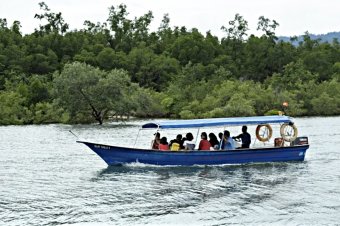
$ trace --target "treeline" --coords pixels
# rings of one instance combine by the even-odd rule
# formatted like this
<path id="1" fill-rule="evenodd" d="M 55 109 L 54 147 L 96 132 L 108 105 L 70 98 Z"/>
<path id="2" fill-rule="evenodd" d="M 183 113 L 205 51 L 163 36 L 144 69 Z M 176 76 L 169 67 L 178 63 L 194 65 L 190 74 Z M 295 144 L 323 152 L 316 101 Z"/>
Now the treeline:
<path id="1" fill-rule="evenodd" d="M 307 32 L 297 47 L 288 42 L 278 41 L 275 33 L 278 23 L 263 16 L 259 17 L 257 29 L 263 32 L 263 36 L 248 35 L 248 22 L 238 14 L 222 28 L 226 36 L 220 39 L 209 32 L 202 34 L 196 28 L 188 29 L 184 27 L 170 27 L 170 18 L 165 14 L 157 31 L 149 31 L 153 16 L 151 11 L 142 16 L 129 20 L 126 5 L 110 6 L 107 21 L 100 23 L 85 21 L 83 29 L 70 31 L 61 13 L 53 13 L 44 2 L 39 3 L 41 12 L 34 17 L 41 20 L 41 25 L 33 33 L 22 35 L 19 20 L 8 26 L 6 19 L 0 19 L 0 124 L 23 124 L 59 122 L 68 123 L 85 123 L 123 116 L 191 118 L 241 116 L 276 114 L 284 100 L 289 102 L 288 114 L 294 116 L 317 115 L 340 115 L 340 44 L 336 39 L 330 44 L 311 39 Z"/>

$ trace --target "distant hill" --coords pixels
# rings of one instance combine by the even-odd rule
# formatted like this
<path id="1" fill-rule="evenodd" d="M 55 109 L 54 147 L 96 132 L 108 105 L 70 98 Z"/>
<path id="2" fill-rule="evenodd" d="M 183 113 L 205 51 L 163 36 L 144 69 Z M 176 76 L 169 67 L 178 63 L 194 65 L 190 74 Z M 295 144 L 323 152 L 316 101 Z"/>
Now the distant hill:
<path id="1" fill-rule="evenodd" d="M 340 32 L 329 32 L 331 33 L 315 35 L 316 34 L 310 34 L 311 39 L 314 40 L 320 39 L 322 41 L 320 42 L 325 42 L 332 43 L 334 39 L 338 39 L 339 43 L 340 41 Z M 292 37 L 282 36 L 280 36 L 278 37 L 279 41 L 281 40 L 285 42 L 291 42 L 290 38 Z M 297 36 L 297 41 L 292 42 L 295 45 L 299 45 L 297 44 L 301 41 L 303 41 L 303 35 L 299 35 L 301 36 Z"/>

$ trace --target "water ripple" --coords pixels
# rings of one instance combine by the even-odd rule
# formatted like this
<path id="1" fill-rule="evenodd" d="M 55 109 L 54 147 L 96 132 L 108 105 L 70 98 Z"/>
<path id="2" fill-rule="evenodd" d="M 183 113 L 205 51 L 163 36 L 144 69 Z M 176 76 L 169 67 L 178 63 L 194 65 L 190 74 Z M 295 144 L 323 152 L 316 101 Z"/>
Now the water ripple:
<path id="1" fill-rule="evenodd" d="M 176 225 L 227 225 L 231 224 L 242 225 L 336 225 L 340 220 L 340 153 L 338 149 L 340 142 L 339 130 L 340 124 L 340 117 L 306 118 L 296 119 L 302 134 L 307 134 L 310 138 L 311 147 L 307 153 L 305 162 L 232 165 L 215 166 L 171 167 L 150 166 L 138 163 L 109 167 L 86 147 L 74 142 L 74 137 L 68 133 L 70 129 L 79 136 L 93 141 L 123 145 L 128 145 L 143 121 L 121 125 L 114 123 L 102 127 L 95 125 L 78 125 L 14 126 L 0 127 L 1 140 L 0 153 L 0 225 Z M 140 142 L 148 146 L 151 136 L 146 135 Z"/>

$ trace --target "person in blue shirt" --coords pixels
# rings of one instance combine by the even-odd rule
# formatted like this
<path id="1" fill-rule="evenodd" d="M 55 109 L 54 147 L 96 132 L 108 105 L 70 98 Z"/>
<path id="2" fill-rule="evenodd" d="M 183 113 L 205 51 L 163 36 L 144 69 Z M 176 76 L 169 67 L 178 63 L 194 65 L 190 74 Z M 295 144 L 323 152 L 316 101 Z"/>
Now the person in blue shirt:
<path id="1" fill-rule="evenodd" d="M 241 148 L 249 148 L 250 146 L 251 141 L 251 137 L 249 133 L 247 131 L 247 126 L 243 126 L 242 129 L 242 134 L 239 135 L 235 137 L 232 137 L 233 139 L 238 140 L 240 139 L 242 143 Z"/>
<path id="2" fill-rule="evenodd" d="M 223 150 L 234 150 L 235 148 L 234 142 L 232 138 L 230 136 L 230 132 L 227 130 L 225 130 L 223 134 L 223 137 L 220 144 L 220 149 Z"/>

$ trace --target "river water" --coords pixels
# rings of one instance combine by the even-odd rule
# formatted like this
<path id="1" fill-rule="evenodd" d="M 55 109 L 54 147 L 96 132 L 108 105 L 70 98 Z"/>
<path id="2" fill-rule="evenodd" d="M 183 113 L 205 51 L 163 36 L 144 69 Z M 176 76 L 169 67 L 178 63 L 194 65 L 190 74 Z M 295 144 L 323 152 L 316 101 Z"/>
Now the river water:
<path id="1" fill-rule="evenodd" d="M 159 225 L 303 225 L 340 225 L 340 117 L 295 118 L 300 134 L 308 136 L 311 145 L 304 162 L 274 163 L 236 165 L 179 167 L 165 167 L 137 164 L 109 167 L 87 147 L 75 142 L 76 138 L 67 131 L 71 130 L 81 139 L 110 144 L 129 146 L 133 145 L 139 126 L 147 121 L 136 121 L 125 123 L 109 123 L 103 126 L 93 125 L 74 125 L 0 126 L 0 225 Z M 140 132 L 140 137 L 136 142 L 141 146 L 149 146 L 154 131 Z M 165 131 L 163 134 L 170 138 L 180 131 Z M 240 132 L 240 128 L 231 128 L 232 135 Z M 249 127 L 250 133 L 255 128 Z"/>

